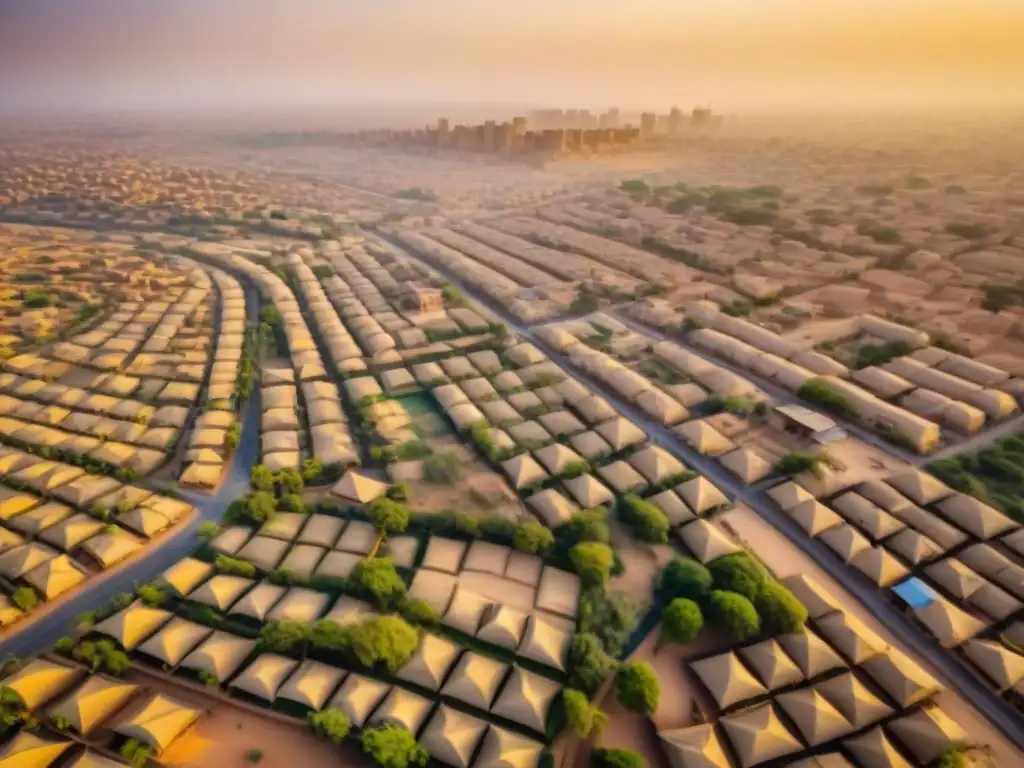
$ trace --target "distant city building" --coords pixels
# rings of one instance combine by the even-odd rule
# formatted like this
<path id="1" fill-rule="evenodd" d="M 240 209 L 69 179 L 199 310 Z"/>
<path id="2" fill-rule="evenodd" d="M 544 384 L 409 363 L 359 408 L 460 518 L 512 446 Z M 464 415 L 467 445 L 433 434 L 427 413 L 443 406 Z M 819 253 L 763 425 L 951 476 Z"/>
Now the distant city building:
<path id="1" fill-rule="evenodd" d="M 640 125 L 640 136 L 642 140 L 652 138 L 655 132 L 657 120 L 657 115 L 654 113 L 648 113 L 646 112 L 641 114 Z"/>

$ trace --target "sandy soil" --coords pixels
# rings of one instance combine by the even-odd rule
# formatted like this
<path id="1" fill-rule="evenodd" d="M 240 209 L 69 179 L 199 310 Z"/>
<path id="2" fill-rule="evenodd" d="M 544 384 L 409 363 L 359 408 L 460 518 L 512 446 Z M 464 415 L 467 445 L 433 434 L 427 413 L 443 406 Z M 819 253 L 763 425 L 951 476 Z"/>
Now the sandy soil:
<path id="1" fill-rule="evenodd" d="M 726 513 L 722 516 L 762 561 L 766 563 L 781 579 L 801 572 L 812 577 L 843 604 L 844 611 L 856 617 L 895 647 L 902 647 L 864 606 L 850 596 L 839 582 L 835 581 L 802 552 L 753 511 L 745 507 L 740 507 Z M 1013 765 L 1019 763 L 1019 753 L 1005 740 L 962 698 L 955 691 L 946 690 L 936 698 L 941 708 L 979 743 L 991 745 L 993 765 Z M 922 663 L 925 669 L 931 670 L 927 663 Z"/>

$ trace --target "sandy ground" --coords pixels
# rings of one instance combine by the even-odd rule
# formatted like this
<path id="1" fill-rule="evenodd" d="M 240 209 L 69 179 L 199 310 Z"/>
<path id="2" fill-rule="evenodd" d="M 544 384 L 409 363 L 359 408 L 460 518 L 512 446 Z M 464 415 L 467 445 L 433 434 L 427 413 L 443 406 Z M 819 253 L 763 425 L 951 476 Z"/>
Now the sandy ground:
<path id="1" fill-rule="evenodd" d="M 807 556 L 753 511 L 744 506 L 726 513 L 722 516 L 762 561 L 766 563 L 781 579 L 801 572 L 812 577 L 841 602 L 846 612 L 856 617 L 891 644 L 900 648 L 898 643 L 865 607 L 847 593 L 841 584 L 824 572 Z M 979 743 L 991 745 L 992 765 L 1020 765 L 1020 754 L 989 725 L 987 721 L 953 690 L 946 690 L 937 697 L 937 701 L 943 710 Z M 925 669 L 931 669 L 924 663 Z"/>

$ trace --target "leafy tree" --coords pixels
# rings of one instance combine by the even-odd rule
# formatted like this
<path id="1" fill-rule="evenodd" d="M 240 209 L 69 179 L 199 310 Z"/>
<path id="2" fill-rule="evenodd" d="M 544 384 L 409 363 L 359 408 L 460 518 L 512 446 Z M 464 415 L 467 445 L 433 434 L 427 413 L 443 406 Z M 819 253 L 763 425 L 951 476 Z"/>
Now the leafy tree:
<path id="1" fill-rule="evenodd" d="M 257 491 L 273 491 L 275 484 L 275 479 L 272 471 L 265 465 L 259 464 L 252 467 L 251 472 L 250 485 Z"/>
<path id="2" fill-rule="evenodd" d="M 262 750 L 257 748 L 247 749 L 244 755 L 245 762 L 249 764 L 255 765 L 261 762 L 264 755 Z"/>
<path id="3" fill-rule="evenodd" d="M 267 651 L 278 653 L 286 653 L 310 640 L 312 628 L 308 622 L 292 619 L 279 619 L 270 621 L 262 626 L 260 632 L 260 647 Z"/>
<path id="4" fill-rule="evenodd" d="M 760 619 L 754 605 L 745 597 L 736 593 L 725 591 L 711 591 L 708 600 L 708 614 L 717 623 L 724 627 L 732 639 L 736 641 L 742 641 L 754 637 L 760 630 Z"/>
<path id="5" fill-rule="evenodd" d="M 332 707 L 319 711 L 313 711 L 306 715 L 313 731 L 320 737 L 339 745 L 351 730 L 351 723 L 348 717 L 338 709 Z"/>
<path id="6" fill-rule="evenodd" d="M 159 586 L 155 584 L 147 584 L 138 588 L 137 592 L 139 597 L 144 604 L 150 607 L 160 607 L 167 602 L 169 595 Z"/>
<path id="7" fill-rule="evenodd" d="M 288 467 L 281 470 L 277 477 L 277 481 L 285 492 L 295 494 L 302 494 L 305 486 L 301 473 L 296 469 Z"/>
<path id="8" fill-rule="evenodd" d="M 572 563 L 573 568 L 586 585 L 603 586 L 607 584 L 612 572 L 612 568 L 615 564 L 615 556 L 610 546 L 597 541 L 584 541 L 573 547 L 569 552 L 569 558 Z"/>
<path id="9" fill-rule="evenodd" d="M 958 745 L 954 744 L 945 748 L 931 764 L 932 768 L 965 768 L 966 764 L 963 754 L 963 748 Z"/>
<path id="10" fill-rule="evenodd" d="M 224 444 L 226 450 L 229 454 L 234 452 L 240 442 L 241 436 L 241 428 L 239 424 L 235 423 L 230 425 L 226 430 Z"/>
<path id="11" fill-rule="evenodd" d="M 662 617 L 662 642 L 684 645 L 693 642 L 698 636 L 703 626 L 704 621 L 699 605 L 694 601 L 684 598 L 674 598 L 664 610 Z"/>
<path id="12" fill-rule="evenodd" d="M 856 412 L 846 396 L 825 380 L 817 378 L 807 380 L 797 391 L 798 396 L 806 401 L 819 406 L 841 417 L 852 418 L 856 416 Z"/>
<path id="13" fill-rule="evenodd" d="M 699 601 L 708 593 L 712 584 L 712 577 L 707 568 L 695 560 L 682 557 L 675 557 L 663 567 L 659 577 L 659 591 L 667 598 L 681 597 Z"/>
<path id="14" fill-rule="evenodd" d="M 0 722 L 4 726 L 8 728 L 12 727 L 20 723 L 25 718 L 27 709 L 26 704 L 19 693 L 8 686 L 3 686 L 0 690 Z"/>
<path id="15" fill-rule="evenodd" d="M 354 567 L 350 576 L 350 584 L 354 592 L 364 597 L 370 598 L 380 607 L 385 609 L 398 606 L 407 593 L 407 587 L 395 568 L 392 559 L 386 558 L 361 559 Z"/>
<path id="16" fill-rule="evenodd" d="M 215 674 L 206 670 L 200 670 L 198 674 L 199 680 L 206 686 L 210 688 L 218 688 L 220 684 L 220 681 Z"/>
<path id="17" fill-rule="evenodd" d="M 657 709 L 660 696 L 660 686 L 657 675 L 652 667 L 645 662 L 632 662 L 620 666 L 616 675 L 615 684 L 617 699 L 626 709 L 637 713 L 650 715 Z"/>
<path id="18" fill-rule="evenodd" d="M 568 723 L 576 735 L 582 739 L 588 738 L 592 735 L 599 735 L 608 724 L 608 716 L 595 704 L 591 703 L 583 692 L 569 688 L 564 688 L 562 694 Z"/>
<path id="19" fill-rule="evenodd" d="M 128 739 L 121 746 L 120 753 L 131 765 L 137 768 L 141 768 L 146 765 L 152 754 L 152 748 L 134 739 Z"/>
<path id="20" fill-rule="evenodd" d="M 597 636 L 608 653 L 616 657 L 621 654 L 637 625 L 639 617 L 639 607 L 636 601 L 623 591 L 605 592 L 599 589 L 592 588 L 586 590 L 580 602 L 580 631 L 591 632 Z"/>
<path id="21" fill-rule="evenodd" d="M 374 616 L 361 622 L 346 627 L 345 649 L 364 666 L 371 667 L 382 663 L 390 672 L 394 673 L 408 662 L 419 648 L 420 636 L 416 629 L 402 618 L 394 615 Z"/>
<path id="22" fill-rule="evenodd" d="M 591 763 L 594 768 L 646 768 L 646 762 L 642 755 L 635 751 L 626 749 L 596 747 L 591 752 Z"/>
<path id="23" fill-rule="evenodd" d="M 383 768 L 407 768 L 411 765 L 425 766 L 430 758 L 428 750 L 416 742 L 415 736 L 405 728 L 392 723 L 385 724 L 365 730 L 361 737 L 362 750 Z"/>
<path id="24" fill-rule="evenodd" d="M 708 569 L 712 576 L 714 588 L 740 594 L 754 602 L 768 582 L 772 580 L 765 567 L 746 552 L 737 552 L 717 559 L 708 564 Z"/>
<path id="25" fill-rule="evenodd" d="M 401 602 L 399 607 L 401 615 L 408 621 L 413 624 L 424 626 L 431 626 L 436 624 L 438 620 L 438 616 L 432 606 L 424 599 L 406 597 Z"/>
<path id="26" fill-rule="evenodd" d="M 314 481 L 320 476 L 323 471 L 323 466 L 321 460 L 314 457 L 303 460 L 301 467 L 301 477 L 305 483 L 310 483 Z"/>
<path id="27" fill-rule="evenodd" d="M 227 575 L 235 575 L 247 578 L 254 578 L 256 574 L 256 568 L 254 564 L 249 562 L 230 557 L 222 554 L 218 554 L 215 559 L 214 563 L 216 571 L 220 574 Z"/>
<path id="28" fill-rule="evenodd" d="M 67 653 L 71 652 L 74 646 L 74 640 L 69 636 L 62 636 L 54 645 L 54 651 L 60 653 Z"/>
<path id="29" fill-rule="evenodd" d="M 569 546 L 582 542 L 595 542 L 608 543 L 610 539 L 610 534 L 607 522 L 607 510 L 601 506 L 582 510 L 573 514 L 569 522 L 564 525 L 560 531 L 560 535 L 564 534 L 568 540 Z"/>
<path id="30" fill-rule="evenodd" d="M 39 596 L 31 587 L 23 586 L 14 590 L 11 595 L 11 599 L 14 604 L 23 611 L 28 612 L 35 608 L 39 603 Z"/>
<path id="31" fill-rule="evenodd" d="M 271 493 L 264 491 L 258 491 L 251 494 L 246 501 L 245 510 L 246 517 L 252 522 L 258 524 L 263 524 L 273 517 L 277 506 L 275 498 Z"/>
<path id="32" fill-rule="evenodd" d="M 617 667 L 616 659 L 606 653 L 599 638 L 594 633 L 579 633 L 572 638 L 569 651 L 569 674 L 568 683 L 570 687 L 580 690 L 589 695 L 594 695 L 609 673 Z"/>
<path id="33" fill-rule="evenodd" d="M 550 530 L 536 521 L 528 520 L 518 525 L 513 536 L 513 544 L 514 548 L 527 554 L 537 554 L 548 550 L 554 543 L 554 536 Z"/>
<path id="34" fill-rule="evenodd" d="M 813 454 L 802 452 L 791 452 L 781 457 L 774 466 L 774 470 L 783 475 L 793 476 L 806 471 L 814 471 L 818 468 L 819 458 Z"/>
<path id="35" fill-rule="evenodd" d="M 622 499 L 619 508 L 621 516 L 630 527 L 637 538 L 641 540 L 656 543 L 667 543 L 670 523 L 664 512 L 653 504 L 640 498 L 634 494 L 626 494 Z"/>
<path id="36" fill-rule="evenodd" d="M 198 533 L 200 539 L 207 542 L 211 541 L 217 537 L 221 530 L 220 526 L 218 523 L 211 521 L 206 521 L 199 526 Z"/>
<path id="37" fill-rule="evenodd" d="M 300 513 L 305 511 L 305 505 L 300 495 L 292 493 L 286 493 L 280 497 L 277 503 L 278 509 L 288 512 Z"/>
<path id="38" fill-rule="evenodd" d="M 455 452 L 440 452 L 427 457 L 424 461 L 424 476 L 428 481 L 436 483 L 453 484 L 458 480 L 461 470 L 462 460 Z"/>
<path id="39" fill-rule="evenodd" d="M 762 631 L 774 635 L 796 632 L 803 628 L 808 618 L 807 609 L 790 590 L 777 582 L 772 581 L 765 584 L 753 602 L 760 619 Z"/>
<path id="40" fill-rule="evenodd" d="M 280 312 L 277 307 L 271 304 L 269 304 L 262 307 L 259 312 L 260 321 L 271 326 L 279 326 L 282 322 L 282 317 Z"/>
<path id="41" fill-rule="evenodd" d="M 409 522 L 409 512 L 405 505 L 382 496 L 374 500 L 369 506 L 367 511 L 369 520 L 376 530 L 382 534 L 400 533 L 406 530 Z"/>

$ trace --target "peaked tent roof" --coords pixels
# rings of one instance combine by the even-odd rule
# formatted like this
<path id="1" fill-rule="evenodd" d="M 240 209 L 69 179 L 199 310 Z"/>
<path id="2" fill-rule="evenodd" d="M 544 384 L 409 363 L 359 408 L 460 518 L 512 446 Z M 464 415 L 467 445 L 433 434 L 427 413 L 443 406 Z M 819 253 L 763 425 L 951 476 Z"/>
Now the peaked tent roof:
<path id="1" fill-rule="evenodd" d="M 714 698 L 720 708 L 725 709 L 733 705 L 767 693 L 767 689 L 746 669 L 735 654 L 729 652 L 706 658 L 692 663 L 690 667 Z"/>
<path id="2" fill-rule="evenodd" d="M 375 479 L 355 470 L 349 469 L 332 488 L 331 493 L 344 499 L 363 504 L 371 502 L 386 492 L 388 488 L 388 484 Z"/>
<path id="3" fill-rule="evenodd" d="M 861 765 L 873 768 L 913 768 L 910 762 L 893 746 L 880 726 L 872 729 L 859 736 L 847 740 L 842 743 L 846 748 Z"/>
<path id="4" fill-rule="evenodd" d="M 67 740 L 53 741 L 26 730 L 21 730 L 14 737 L 0 752 L 0 766 L 7 768 L 46 768 L 55 762 L 68 748 L 72 747 L 74 742 Z"/>
<path id="5" fill-rule="evenodd" d="M 1024 677 L 1024 656 L 1016 653 L 996 642 L 989 640 L 971 640 L 966 643 L 963 649 L 965 656 L 999 687 L 1001 691 L 1017 685 Z"/>
<path id="6" fill-rule="evenodd" d="M 892 709 L 872 693 L 849 671 L 818 684 L 815 689 L 832 705 L 857 729 L 873 724 L 892 713 Z"/>
<path id="7" fill-rule="evenodd" d="M 813 747 L 838 738 L 853 731 L 853 725 L 826 699 L 815 689 L 805 688 L 780 694 L 775 701 L 796 725 L 805 741 Z"/>
<path id="8" fill-rule="evenodd" d="M 455 768 L 468 768 L 474 752 L 488 727 L 487 722 L 463 713 L 443 703 L 436 711 L 421 736 L 420 741 L 428 750 L 431 756 Z"/>
<path id="9" fill-rule="evenodd" d="M 800 742 L 784 727 L 770 702 L 757 707 L 724 717 L 719 721 L 729 739 L 739 760 L 741 768 L 747 768 L 772 759 L 795 753 L 802 749 Z"/>
<path id="10" fill-rule="evenodd" d="M 755 672 L 762 682 L 769 690 L 773 690 L 802 681 L 805 677 L 793 660 L 786 654 L 776 640 L 770 638 L 755 644 L 738 649 L 739 654 L 750 668 Z"/>
<path id="11" fill-rule="evenodd" d="M 78 676 L 77 669 L 36 657 L 6 678 L 0 681 L 0 687 L 10 688 L 18 694 L 30 712 L 67 690 L 75 681 Z"/>
<path id="12" fill-rule="evenodd" d="M 79 733 L 85 735 L 99 723 L 121 708 L 140 688 L 136 685 L 98 675 L 93 675 L 85 680 L 80 686 L 49 709 L 47 713 L 50 719 L 60 717 L 66 720 Z"/>
<path id="13" fill-rule="evenodd" d="M 537 768 L 544 748 L 542 744 L 505 729 L 492 725 L 485 736 L 482 747 L 474 764 L 474 768 Z"/>
<path id="14" fill-rule="evenodd" d="M 938 757 L 941 752 L 951 744 L 960 743 L 970 743 L 969 737 L 959 725 L 937 706 L 930 706 L 921 709 L 909 716 L 889 722 L 888 728 L 911 752 L 921 764 L 929 764 Z"/>
<path id="15" fill-rule="evenodd" d="M 178 700 L 160 693 L 154 693 L 125 714 L 115 729 L 117 733 L 150 745 L 158 752 L 162 752 L 202 715 L 202 711 L 187 706 Z"/>
<path id="16" fill-rule="evenodd" d="M 659 732 L 659 736 L 673 768 L 731 768 L 713 724 L 703 724 L 689 727 Z"/>

